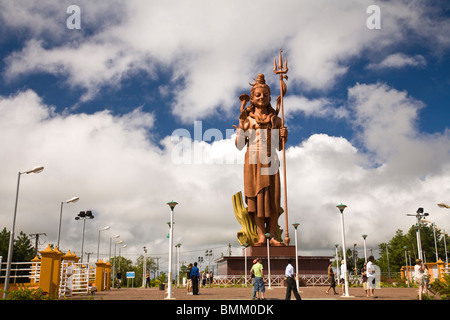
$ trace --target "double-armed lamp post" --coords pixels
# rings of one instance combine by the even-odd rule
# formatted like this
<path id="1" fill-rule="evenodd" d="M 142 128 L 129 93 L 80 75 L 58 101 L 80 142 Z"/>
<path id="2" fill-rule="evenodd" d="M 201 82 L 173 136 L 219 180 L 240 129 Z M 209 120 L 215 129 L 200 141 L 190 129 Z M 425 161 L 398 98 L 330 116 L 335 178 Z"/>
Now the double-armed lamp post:
<path id="1" fill-rule="evenodd" d="M 340 276 L 344 276 L 345 286 L 345 292 L 344 296 L 349 297 L 349 292 L 348 273 L 347 268 L 346 251 L 345 238 L 344 219 L 343 212 L 344 210 L 347 206 L 341 203 L 342 204 L 337 205 L 337 207 L 340 211 L 341 215 L 341 220 L 342 238 L 344 265 L 344 270 L 345 274 Z"/>
<path id="2" fill-rule="evenodd" d="M 7 263 L 7 267 L 5 276 L 4 291 L 3 298 L 7 298 L 7 292 L 9 289 L 9 284 L 11 267 L 13 251 L 14 238 L 15 226 L 17 210 L 18 202 L 18 198 L 20 182 L 20 178 L 22 174 L 39 173 L 44 170 L 44 166 L 38 166 L 31 169 L 23 172 L 19 172 L 18 175 L 16 194 L 12 228 L 11 228 L 9 244 Z"/>
<path id="3" fill-rule="evenodd" d="M 169 267 L 168 274 L 169 272 L 168 279 L 168 294 L 167 299 L 172 299 L 172 258 L 173 238 L 173 229 L 174 225 L 173 220 L 173 214 L 175 206 L 179 203 L 172 201 L 167 203 L 171 209 L 170 222 L 169 244 Z"/>

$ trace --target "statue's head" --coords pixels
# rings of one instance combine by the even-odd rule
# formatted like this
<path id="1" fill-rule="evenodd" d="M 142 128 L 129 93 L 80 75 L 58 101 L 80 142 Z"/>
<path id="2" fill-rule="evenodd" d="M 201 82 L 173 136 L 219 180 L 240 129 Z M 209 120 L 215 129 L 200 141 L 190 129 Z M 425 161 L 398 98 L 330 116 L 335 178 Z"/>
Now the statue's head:
<path id="1" fill-rule="evenodd" d="M 253 105 L 256 106 L 268 106 L 270 105 L 271 95 L 270 87 L 266 84 L 264 75 L 262 74 L 258 74 L 257 79 L 256 79 L 254 84 L 250 84 L 252 87 L 250 94 L 250 99 Z"/>

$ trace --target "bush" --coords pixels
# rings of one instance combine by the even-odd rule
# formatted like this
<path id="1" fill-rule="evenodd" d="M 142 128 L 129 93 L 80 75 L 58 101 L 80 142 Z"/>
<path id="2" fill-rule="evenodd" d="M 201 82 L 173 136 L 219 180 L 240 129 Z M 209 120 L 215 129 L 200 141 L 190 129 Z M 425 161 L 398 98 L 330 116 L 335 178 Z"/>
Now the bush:
<path id="1" fill-rule="evenodd" d="M 48 293 L 39 288 L 36 289 L 20 288 L 19 289 L 10 291 L 7 291 L 7 300 L 49 300 L 56 299 L 49 296 Z"/>
<path id="2" fill-rule="evenodd" d="M 438 280 L 436 280 L 432 283 L 430 285 L 432 291 L 440 295 L 441 299 L 446 300 L 450 300 L 450 275 L 446 274 L 445 276 L 444 274 L 444 281 Z"/>

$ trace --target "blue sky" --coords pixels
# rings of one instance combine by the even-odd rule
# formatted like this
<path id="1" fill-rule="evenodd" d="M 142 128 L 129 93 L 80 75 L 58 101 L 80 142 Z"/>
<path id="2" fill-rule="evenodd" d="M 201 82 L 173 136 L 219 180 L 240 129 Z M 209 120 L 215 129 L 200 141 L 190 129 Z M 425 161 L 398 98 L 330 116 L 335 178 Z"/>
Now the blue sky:
<path id="1" fill-rule="evenodd" d="M 92 209 L 97 215 L 87 236 L 88 250 L 96 250 L 98 230 L 106 225 L 112 226 L 107 236 L 120 233 L 131 259 L 140 254 L 144 245 L 154 254 L 167 254 L 167 201 L 178 201 L 175 237 L 187 254 L 216 247 L 218 257 L 230 243 L 237 249 L 236 233 L 240 228 L 232 212 L 231 196 L 242 189 L 242 154 L 235 151 L 233 138 L 209 143 L 190 141 L 191 150 L 202 150 L 202 163 L 178 163 L 174 151 L 178 144 L 170 138 L 176 129 L 188 129 L 194 138 L 194 121 L 201 121 L 203 130 L 216 129 L 224 135 L 237 123 L 240 93 L 249 92 L 249 85 L 258 73 L 264 73 L 272 89 L 272 104 L 279 93 L 279 82 L 273 71 L 273 61 L 282 47 L 289 68 L 285 106 L 289 137 L 287 156 L 289 220 L 301 222 L 300 253 L 333 255 L 334 243 L 340 243 L 340 223 L 335 205 L 344 202 L 349 206 L 346 230 L 350 241 L 362 245 L 361 234 L 367 233 L 370 247 L 389 240 L 397 229 L 407 230 L 414 222 L 404 216 L 423 206 L 444 229 L 449 214 L 435 204 L 449 201 L 450 175 L 450 132 L 448 128 L 450 92 L 450 7 L 444 0 L 425 6 L 420 1 L 402 2 L 378 1 L 176 1 L 79 1 L 81 29 L 68 29 L 65 21 L 72 16 L 66 11 L 72 2 L 48 0 L 37 2 L 23 1 L 0 1 L 0 117 L 2 179 L 0 200 L 1 224 L 10 228 L 17 172 L 40 164 L 46 168 L 40 176 L 27 177 L 22 183 L 17 229 L 29 233 L 46 232 L 43 246 L 55 242 L 60 202 L 75 195 L 81 196 L 79 203 L 67 205 L 67 216 L 63 221 L 62 249 L 79 252 L 80 227 L 72 218 L 80 210 Z M 371 16 L 366 10 L 371 4 L 380 7 L 381 29 L 368 29 L 366 22 Z M 283 8 L 283 20 L 273 14 L 275 6 Z"/>

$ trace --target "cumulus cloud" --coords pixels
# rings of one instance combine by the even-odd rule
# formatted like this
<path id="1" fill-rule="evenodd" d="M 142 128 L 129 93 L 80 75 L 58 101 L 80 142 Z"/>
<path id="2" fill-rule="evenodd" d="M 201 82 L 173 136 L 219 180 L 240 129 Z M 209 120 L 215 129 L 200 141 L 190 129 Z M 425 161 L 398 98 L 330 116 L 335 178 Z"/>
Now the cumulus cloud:
<path id="1" fill-rule="evenodd" d="M 388 56 L 379 63 L 372 63 L 367 66 L 368 69 L 374 70 L 386 68 L 392 68 L 396 69 L 410 66 L 411 67 L 422 67 L 426 66 L 426 62 L 425 58 L 421 55 L 408 56 L 408 55 L 401 53 L 395 53 L 397 54 L 392 54 Z"/>
<path id="2" fill-rule="evenodd" d="M 115 116 L 107 111 L 88 114 L 61 115 L 48 106 L 32 90 L 0 99 L 1 158 L 3 177 L 1 186 L 1 223 L 9 227 L 14 196 L 17 171 L 40 165 L 46 166 L 43 173 L 23 177 L 20 192 L 17 228 L 28 233 L 45 232 L 49 243 L 55 243 L 60 202 L 77 195 L 81 201 L 64 207 L 61 247 L 78 252 L 82 226 L 73 219 L 80 210 L 93 210 L 96 219 L 87 222 L 86 250 L 96 251 L 98 230 L 109 224 L 112 230 L 102 233 L 101 257 L 108 254 L 107 238 L 119 233 L 128 246 L 123 253 L 132 258 L 140 254 L 144 245 L 153 253 L 166 254 L 169 209 L 165 202 L 173 200 L 180 203 L 175 210 L 175 241 L 182 243 L 185 251 L 198 249 L 199 244 L 210 247 L 220 247 L 229 243 L 238 247 L 236 234 L 241 228 L 234 216 L 231 200 L 232 195 L 243 189 L 242 164 L 243 151 L 236 151 L 233 138 L 226 135 L 210 144 L 185 135 L 186 143 L 181 149 L 182 140 L 169 135 L 157 144 L 153 139 L 154 115 L 142 111 L 139 107 L 124 116 Z M 354 124 L 362 128 L 358 142 L 318 133 L 287 149 L 288 197 L 289 220 L 300 222 L 300 254 L 332 254 L 334 243 L 340 243 L 340 221 L 336 205 L 342 202 L 349 205 L 345 212 L 348 241 L 359 242 L 361 233 L 369 234 L 368 243 L 374 250 L 377 243 L 388 240 L 396 230 L 408 228 L 413 223 L 405 215 L 421 206 L 428 209 L 439 224 L 439 216 L 431 210 L 448 194 L 450 142 L 449 131 L 431 136 L 421 134 L 413 125 L 423 104 L 384 84 L 356 85 L 349 89 L 348 107 L 354 112 Z M 202 128 L 202 138 L 206 137 L 207 128 Z M 280 226 L 285 230 L 284 219 L 280 218 Z M 179 150 L 185 153 L 180 161 Z"/>
<path id="3" fill-rule="evenodd" d="M 43 21 L 36 22 L 37 30 L 42 37 L 50 35 L 56 40 L 51 45 L 31 39 L 21 51 L 12 53 L 7 61 L 5 75 L 10 79 L 36 72 L 46 72 L 65 76 L 67 85 L 82 88 L 87 92 L 81 97 L 82 102 L 91 99 L 106 85 L 119 85 L 136 72 L 144 71 L 156 79 L 155 67 L 171 77 L 172 113 L 187 123 L 221 112 L 227 113 L 235 102 L 237 93 L 244 89 L 242 79 L 252 80 L 258 73 L 272 74 L 271 61 L 281 46 L 289 57 L 290 73 L 294 86 L 306 90 L 326 90 L 332 88 L 336 80 L 347 72 L 351 59 L 359 56 L 369 48 L 379 52 L 392 43 L 400 43 L 406 31 L 419 35 L 441 47 L 448 46 L 448 24 L 439 24 L 426 16 L 427 7 L 415 4 L 382 3 L 383 28 L 374 32 L 366 28 L 366 8 L 373 3 L 369 1 L 277 2 L 275 6 L 283 8 L 283 18 L 279 19 L 273 12 L 274 1 L 256 1 L 231 1 L 221 3 L 207 1 L 149 2 L 136 1 L 116 1 L 109 6 L 80 1 L 83 23 L 91 32 L 72 33 L 68 36 L 70 41 L 62 41 L 67 34 L 67 30 L 51 26 L 61 21 L 46 22 L 53 16 L 49 13 L 61 10 L 61 15 L 68 16 L 61 4 L 48 1 L 43 2 L 40 16 Z M 4 5 L 3 16 L 10 28 L 33 28 L 22 22 L 12 22 L 15 16 L 32 17 L 36 6 L 26 1 L 20 1 L 21 9 L 16 12 L 14 4 Z M 430 31 L 425 36 L 423 29 Z M 414 24 L 417 20 L 421 21 L 420 25 Z M 56 31 L 60 35 L 53 37 Z"/>
<path id="4" fill-rule="evenodd" d="M 314 1 L 310 3 L 295 1 L 231 1 L 213 4 L 209 1 L 116 1 L 111 5 L 79 0 L 84 28 L 77 34 L 64 28 L 68 2 L 40 1 L 42 8 L 25 0 L 0 3 L 5 30 L 24 31 L 22 48 L 9 53 L 4 62 L 3 77 L 12 83 L 34 73 L 51 73 L 71 88 L 83 88 L 81 102 L 93 99 L 103 87 L 118 87 L 135 74 L 143 71 L 156 81 L 164 75 L 170 82 L 155 86 L 160 94 L 171 98 L 172 115 L 187 123 L 220 113 L 225 118 L 241 92 L 250 89 L 245 81 L 252 81 L 258 73 L 266 73 L 269 84 L 278 85 L 272 70 L 272 60 L 282 46 L 289 61 L 289 93 L 285 101 L 290 107 L 286 116 L 295 121 L 299 114 L 311 117 L 345 117 L 357 133 L 354 140 L 317 133 L 294 145 L 288 143 L 287 158 L 289 219 L 300 223 L 299 235 L 300 253 L 333 255 L 335 243 L 340 243 L 340 219 L 336 205 L 342 202 L 348 205 L 345 215 L 349 243 L 361 241 L 361 234 L 367 232 L 369 248 L 388 240 L 397 229 L 408 229 L 413 223 L 404 214 L 414 212 L 420 206 L 426 208 L 438 224 L 445 219 L 432 209 L 449 194 L 450 176 L 449 157 L 450 135 L 449 130 L 431 135 L 422 133 L 417 125 L 421 110 L 428 107 L 408 93 L 382 83 L 349 85 L 347 101 L 337 103 L 324 95 L 347 71 L 352 61 L 370 50 L 375 57 L 392 44 L 402 44 L 411 32 L 443 48 L 448 46 L 449 23 L 441 24 L 426 16 L 427 8 L 416 3 L 382 3 L 382 30 L 366 29 L 366 9 L 372 1 Z M 81 225 L 73 219 L 80 210 L 93 210 L 96 219 L 87 222 L 85 250 L 96 251 L 98 230 L 109 224 L 111 230 L 102 233 L 101 258 L 108 254 L 107 238 L 118 233 L 128 246 L 122 254 L 133 258 L 142 253 L 142 246 L 146 246 L 151 254 L 166 254 L 169 212 L 166 202 L 173 200 L 180 203 L 175 210 L 175 241 L 182 242 L 182 251 L 230 244 L 237 246 L 236 232 L 241 229 L 233 214 L 231 196 L 242 189 L 242 153 L 236 150 L 232 136 L 225 133 L 213 142 L 205 140 L 218 132 L 203 128 L 199 140 L 181 129 L 182 139 L 166 133 L 155 134 L 157 115 L 137 105 L 126 114 L 117 115 L 107 110 L 86 114 L 58 113 L 56 106 L 47 105 L 39 94 L 31 90 L 23 90 L 0 98 L 0 132 L 2 180 L 0 187 L 0 223 L 8 228 L 11 219 L 18 171 L 42 164 L 46 169 L 40 174 L 23 176 L 20 189 L 17 228 L 28 233 L 45 232 L 49 243 L 55 243 L 61 201 L 78 195 L 81 201 L 64 206 L 61 247 L 80 253 Z M 385 64 L 392 67 L 421 62 L 420 57 L 390 56 Z M 281 20 L 274 13 L 274 4 L 283 7 L 285 14 Z M 314 91 L 316 98 L 305 98 Z M 285 228 L 282 217 L 278 223 Z"/>

